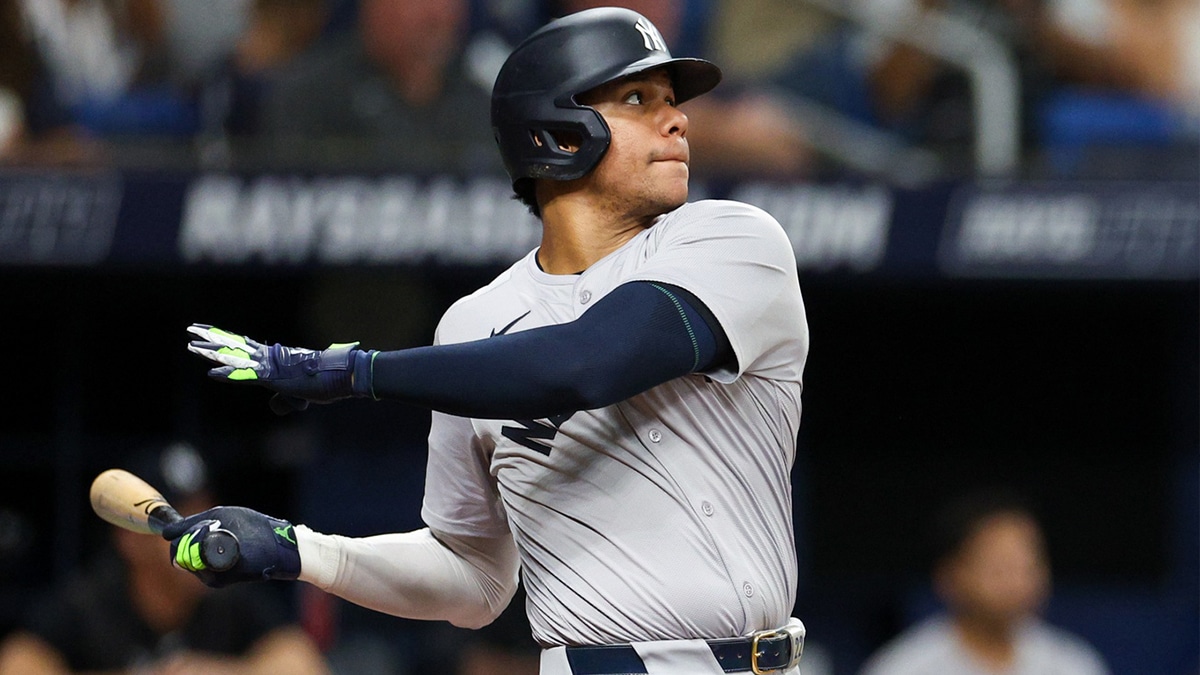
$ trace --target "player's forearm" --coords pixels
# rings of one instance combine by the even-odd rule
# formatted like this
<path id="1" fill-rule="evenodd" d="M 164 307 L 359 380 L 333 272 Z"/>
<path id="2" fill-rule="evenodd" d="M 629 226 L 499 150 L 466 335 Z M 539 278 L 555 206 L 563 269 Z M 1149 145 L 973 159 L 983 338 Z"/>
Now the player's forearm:
<path id="1" fill-rule="evenodd" d="M 318 533 L 299 525 L 296 529 L 301 559 L 300 579 L 354 603 L 378 611 L 407 618 L 448 621 L 462 627 L 477 628 L 490 623 L 507 605 L 516 589 L 518 562 L 514 544 L 509 537 L 491 538 L 442 537 L 447 541 L 438 540 L 429 529 L 361 538 L 352 538 Z"/>

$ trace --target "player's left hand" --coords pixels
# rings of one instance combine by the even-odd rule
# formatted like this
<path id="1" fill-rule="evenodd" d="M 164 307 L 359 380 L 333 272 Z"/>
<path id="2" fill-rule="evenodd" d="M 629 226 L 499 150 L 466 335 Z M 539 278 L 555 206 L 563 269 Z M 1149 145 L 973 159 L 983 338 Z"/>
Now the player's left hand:
<path id="1" fill-rule="evenodd" d="M 310 402 L 326 403 L 356 395 L 352 388 L 355 353 L 359 342 L 335 344 L 322 351 L 288 347 L 279 344 L 265 345 L 246 337 L 204 324 L 193 324 L 186 330 L 201 339 L 192 341 L 188 347 L 190 351 L 220 365 L 209 370 L 209 376 L 216 380 L 258 384 L 277 393 L 270 401 L 270 408 L 279 415 L 306 408 Z"/>
<path id="2" fill-rule="evenodd" d="M 234 583 L 275 579 L 294 581 L 300 574 L 300 559 L 294 526 L 290 522 L 268 516 L 248 508 L 232 506 L 219 506 L 168 525 L 163 532 L 164 537 L 171 540 L 171 559 L 174 566 L 191 572 L 209 587 L 220 588 Z M 218 572 L 207 567 L 200 553 L 205 537 L 212 531 L 219 528 L 231 532 L 238 538 L 239 556 L 237 563 L 230 569 Z"/>

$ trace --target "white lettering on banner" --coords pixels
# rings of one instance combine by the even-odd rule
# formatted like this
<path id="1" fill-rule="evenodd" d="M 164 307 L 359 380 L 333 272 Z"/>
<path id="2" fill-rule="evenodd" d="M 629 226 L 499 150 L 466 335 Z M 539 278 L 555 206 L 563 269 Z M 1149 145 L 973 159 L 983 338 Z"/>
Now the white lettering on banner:
<path id="1" fill-rule="evenodd" d="M 892 194 L 882 186 L 853 187 L 816 185 L 780 186 L 765 184 L 749 184 L 736 191 L 730 198 L 763 208 L 778 220 L 789 235 L 800 269 L 829 270 L 843 265 L 860 272 L 870 271 L 879 265 L 885 254 L 893 207 Z"/>
<path id="2" fill-rule="evenodd" d="M 1094 198 L 1082 194 L 1052 195 L 985 195 L 971 201 L 964 210 L 957 245 L 959 259 L 965 262 L 1049 262 L 1062 263 L 1084 260 L 1095 247 L 1099 207 Z"/>
<path id="3" fill-rule="evenodd" d="M 367 239 L 377 242 L 365 259 L 370 262 L 410 262 L 423 257 L 427 251 L 421 242 L 422 230 L 410 224 L 409 209 L 420 194 L 420 186 L 415 178 L 406 176 L 385 179 L 366 201 L 363 222 L 373 223 L 374 232 L 363 235 Z"/>
<path id="4" fill-rule="evenodd" d="M 117 217 L 122 197 L 121 181 L 117 175 L 50 175 L 33 173 L 26 175 L 9 175 L 0 187 L 0 262 L 47 264 L 96 264 L 109 255 L 117 223 Z"/>
<path id="5" fill-rule="evenodd" d="M 194 262 L 206 258 L 222 262 L 241 262 L 230 255 L 229 246 L 222 243 L 234 239 L 241 185 L 237 178 L 218 176 L 208 176 L 192 183 L 185 196 L 181 221 L 181 229 L 178 241 L 181 254 L 185 261 Z M 241 246 L 235 247 L 237 254 L 242 254 Z"/>
<path id="6" fill-rule="evenodd" d="M 229 176 L 207 175 L 194 182 L 186 194 L 179 245 L 184 259 L 191 262 L 204 260 L 221 263 L 242 263 L 255 259 L 271 264 L 296 264 L 311 260 L 332 264 L 416 262 L 428 258 L 450 263 L 509 262 L 535 247 L 540 232 L 533 218 L 521 204 L 509 198 L 512 189 L 504 179 L 483 178 L 464 181 L 442 176 L 423 183 L 412 177 L 303 179 L 298 177 L 261 176 L 248 181 Z"/>
<path id="7" fill-rule="evenodd" d="M 1195 267 L 1198 238 L 1197 223 L 1200 223 L 1200 205 L 1193 198 L 1176 193 L 1158 193 L 1147 191 L 1115 196 L 1097 243 L 1097 259 L 1118 261 L 1132 273 L 1139 276 L 1174 276 L 1173 270 L 1191 270 Z"/>
<path id="8" fill-rule="evenodd" d="M 335 264 L 346 264 L 366 259 L 365 254 L 370 247 L 364 248 L 365 242 L 373 242 L 378 236 L 378 211 L 372 207 L 378 202 L 373 186 L 366 180 L 359 178 L 321 179 L 303 189 L 312 195 L 311 228 L 316 235 L 314 244 L 317 258 L 323 262 Z M 311 246 L 306 253 L 315 250 Z"/>
<path id="9" fill-rule="evenodd" d="M 299 262 L 310 247 L 313 236 L 314 197 L 310 191 L 302 188 L 297 179 L 267 177 L 252 184 L 250 194 L 245 202 L 245 222 L 243 242 L 248 253 L 268 263 Z"/>

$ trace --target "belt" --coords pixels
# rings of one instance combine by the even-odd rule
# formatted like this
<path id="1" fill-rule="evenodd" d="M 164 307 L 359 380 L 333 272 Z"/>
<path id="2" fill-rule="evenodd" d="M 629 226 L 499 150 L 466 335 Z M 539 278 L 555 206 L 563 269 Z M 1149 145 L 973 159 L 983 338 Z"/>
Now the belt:
<path id="1" fill-rule="evenodd" d="M 749 672 L 757 674 L 782 672 L 797 666 L 802 655 L 805 630 L 803 624 L 796 619 L 783 628 L 756 633 L 748 637 L 705 640 L 718 663 L 726 673 Z M 599 646 L 567 647 L 565 651 L 573 675 L 626 675 L 647 673 L 644 663 L 632 644 Z"/>

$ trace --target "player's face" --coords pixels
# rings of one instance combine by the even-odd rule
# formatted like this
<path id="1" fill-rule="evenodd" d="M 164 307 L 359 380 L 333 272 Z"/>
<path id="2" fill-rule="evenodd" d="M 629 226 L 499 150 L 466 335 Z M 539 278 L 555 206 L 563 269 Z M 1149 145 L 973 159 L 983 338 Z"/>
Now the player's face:
<path id="1" fill-rule="evenodd" d="M 687 138 L 688 118 L 676 107 L 673 87 L 668 72 L 659 68 L 602 85 L 579 97 L 579 102 L 593 107 L 603 116 L 611 131 L 611 144 L 602 160 L 588 177 L 592 189 L 615 210 L 640 217 L 660 215 L 681 205 L 687 200 L 690 156 Z"/>

